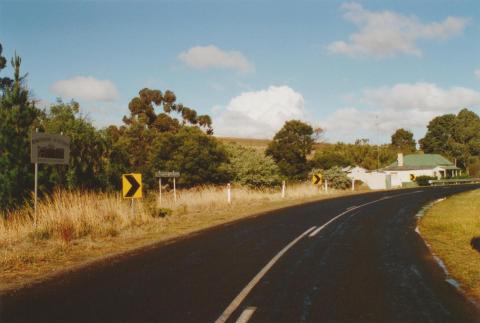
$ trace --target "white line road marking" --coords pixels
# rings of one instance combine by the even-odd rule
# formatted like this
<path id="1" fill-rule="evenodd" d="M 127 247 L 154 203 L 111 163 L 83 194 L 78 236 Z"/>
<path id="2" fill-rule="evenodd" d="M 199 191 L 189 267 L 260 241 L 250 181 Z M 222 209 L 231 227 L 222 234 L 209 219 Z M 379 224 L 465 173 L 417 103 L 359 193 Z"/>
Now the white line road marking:
<path id="1" fill-rule="evenodd" d="M 331 219 L 327 222 L 312 232 L 308 235 L 311 238 L 315 236 L 326 227 L 331 223 L 346 214 L 357 209 L 374 203 L 388 199 L 400 196 L 413 194 L 422 192 L 424 191 L 415 191 L 410 193 L 400 194 L 392 196 L 385 196 L 373 201 L 362 204 L 357 206 L 353 206 L 348 208 L 343 212 Z"/>
<path id="2" fill-rule="evenodd" d="M 300 240 L 309 233 L 317 227 L 315 225 L 304 232 L 292 241 L 272 258 L 261 270 L 232 301 L 222 314 L 214 323 L 224 323 L 238 307 L 241 303 L 255 286 L 265 275 L 282 256 Z"/>
<path id="3" fill-rule="evenodd" d="M 250 319 L 256 310 L 256 307 L 247 307 L 249 308 L 245 309 L 237 320 L 236 323 L 247 323 Z"/>
<path id="4" fill-rule="evenodd" d="M 377 202 L 386 199 L 407 195 L 418 193 L 423 191 L 413 191 L 415 192 L 395 195 L 393 196 L 388 196 L 366 203 L 350 208 L 346 211 L 338 215 L 326 223 L 316 230 L 316 226 L 311 227 L 291 242 L 272 258 L 261 270 L 233 300 L 224 311 L 221 315 L 214 323 L 224 323 L 239 306 L 246 297 L 250 292 L 282 256 L 300 240 L 314 230 L 315 234 L 319 232 L 332 222 L 347 213 L 357 209 Z"/>

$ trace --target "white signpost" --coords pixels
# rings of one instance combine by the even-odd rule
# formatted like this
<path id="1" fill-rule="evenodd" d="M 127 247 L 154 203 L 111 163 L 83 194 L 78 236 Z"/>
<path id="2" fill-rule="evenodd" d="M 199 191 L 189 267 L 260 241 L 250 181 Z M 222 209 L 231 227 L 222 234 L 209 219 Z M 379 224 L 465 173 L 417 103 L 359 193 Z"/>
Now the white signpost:
<path id="1" fill-rule="evenodd" d="M 70 138 L 66 136 L 57 134 L 53 134 L 39 133 L 37 128 L 37 132 L 32 133 L 31 146 L 31 162 L 35 164 L 34 205 L 34 225 L 37 226 L 37 203 L 38 181 L 38 164 L 52 164 L 50 165 L 61 164 L 68 165 L 70 153 Z"/>
<path id="2" fill-rule="evenodd" d="M 175 205 L 176 203 L 176 177 L 180 177 L 180 173 L 176 171 L 156 171 L 155 176 L 159 178 L 159 201 L 161 205 L 162 197 L 162 178 L 173 178 L 173 182 L 174 200 Z"/>

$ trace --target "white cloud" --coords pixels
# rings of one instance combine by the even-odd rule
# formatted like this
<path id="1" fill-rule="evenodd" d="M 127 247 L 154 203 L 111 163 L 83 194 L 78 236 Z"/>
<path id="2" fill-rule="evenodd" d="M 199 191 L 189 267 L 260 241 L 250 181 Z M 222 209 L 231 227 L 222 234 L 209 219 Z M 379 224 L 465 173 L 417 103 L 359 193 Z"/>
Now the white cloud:
<path id="1" fill-rule="evenodd" d="M 390 11 L 375 12 L 364 9 L 360 4 L 354 2 L 343 4 L 344 18 L 354 24 L 359 28 L 358 32 L 354 33 L 349 36 L 349 41 L 335 41 L 328 45 L 327 49 L 333 53 L 351 56 L 371 56 L 379 58 L 395 56 L 397 54 L 405 54 L 421 56 L 422 52 L 416 45 L 416 41 L 421 40 L 436 40 L 447 39 L 462 33 L 467 24 L 469 19 L 461 17 L 447 17 L 442 22 L 423 23 L 415 16 L 408 16 Z"/>
<path id="2" fill-rule="evenodd" d="M 221 111 L 219 117 L 214 119 L 214 124 L 215 133 L 220 136 L 226 136 L 252 138 L 271 138 L 283 125 L 285 121 L 293 119 L 305 120 L 307 117 L 307 112 L 304 106 L 304 99 L 302 95 L 291 88 L 287 86 L 271 86 L 267 89 L 258 91 L 245 92 L 234 98 L 230 101 L 226 108 Z"/>
<path id="3" fill-rule="evenodd" d="M 207 46 L 199 46 L 193 47 L 184 52 L 180 53 L 177 57 L 188 66 L 197 69 L 219 68 L 232 69 L 242 73 L 246 73 L 254 71 L 254 66 L 240 51 L 224 51 L 213 45 L 209 45 Z"/>
<path id="4" fill-rule="evenodd" d="M 474 74 L 479 80 L 480 78 L 480 69 L 476 69 L 474 72 Z"/>
<path id="5" fill-rule="evenodd" d="M 445 89 L 431 83 L 416 83 L 412 84 L 399 84 L 389 87 L 382 87 L 364 90 L 357 103 L 364 108 L 349 107 L 338 110 L 321 122 L 321 126 L 325 127 L 327 131 L 327 136 L 350 141 L 363 136 L 374 138 L 380 135 L 385 138 L 401 127 L 413 130 L 418 133 L 424 132 L 430 120 L 436 116 L 448 113 L 456 113 L 462 108 L 466 107 L 472 109 L 480 107 L 480 92 L 462 87 L 453 87 Z"/>
<path id="6" fill-rule="evenodd" d="M 70 79 L 58 81 L 51 85 L 50 90 L 53 93 L 63 98 L 81 99 L 91 101 L 114 101 L 118 99 L 119 95 L 118 91 L 113 83 L 108 80 L 99 80 L 90 76 L 78 76 Z"/>

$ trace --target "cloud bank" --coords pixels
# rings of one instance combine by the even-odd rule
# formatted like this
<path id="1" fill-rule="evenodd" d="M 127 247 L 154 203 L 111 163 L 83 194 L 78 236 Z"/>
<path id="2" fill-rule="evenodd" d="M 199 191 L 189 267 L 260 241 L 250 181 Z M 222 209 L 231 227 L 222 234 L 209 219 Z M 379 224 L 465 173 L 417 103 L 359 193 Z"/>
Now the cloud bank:
<path id="1" fill-rule="evenodd" d="M 462 108 L 480 108 L 480 92 L 462 87 L 442 88 L 435 84 L 419 82 L 414 84 L 403 83 L 388 87 L 382 87 L 364 90 L 357 103 L 365 108 L 349 107 L 339 109 L 322 121 L 320 125 L 327 129 L 327 136 L 352 140 L 351 136 L 365 135 L 370 136 L 380 133 L 384 135 L 390 135 L 397 129 L 402 127 L 408 129 L 420 131 L 425 129 L 431 119 L 439 115 L 450 113 L 456 113 Z"/>
<path id="2" fill-rule="evenodd" d="M 271 138 L 283 125 L 286 120 L 297 119 L 305 120 L 307 117 L 307 112 L 304 106 L 304 99 L 302 95 L 291 88 L 287 86 L 271 86 L 264 90 L 247 92 L 242 93 L 238 96 L 233 98 L 224 109 L 215 108 L 220 117 L 214 118 L 214 125 L 215 133 L 220 136 L 225 136 L 249 138 Z"/>
<path id="3" fill-rule="evenodd" d="M 192 68 L 197 69 L 207 69 L 212 68 L 229 69 L 237 71 L 241 73 L 248 73 L 254 71 L 254 66 L 240 51 L 228 51 L 222 50 L 212 44 L 207 46 L 199 46 L 193 47 L 179 54 L 178 57 L 183 63 Z"/>
<path id="4" fill-rule="evenodd" d="M 392 57 L 398 54 L 404 54 L 421 56 L 422 52 L 417 46 L 416 42 L 420 40 L 439 40 L 451 38 L 462 33 L 468 23 L 469 19 L 462 17 L 447 17 L 443 21 L 430 23 L 422 23 L 417 17 L 404 15 L 390 11 L 375 12 L 364 9 L 360 4 L 353 2 L 343 4 L 341 8 L 344 12 L 343 17 L 358 27 L 358 31 L 350 35 L 348 41 L 335 41 L 328 45 L 327 49 L 332 53 L 356 57 L 361 56 L 367 56 L 379 58 Z"/>
<path id="5" fill-rule="evenodd" d="M 118 99 L 119 95 L 118 91 L 113 83 L 108 80 L 99 80 L 90 76 L 78 76 L 70 79 L 58 81 L 51 85 L 50 90 L 53 93 L 63 98 L 80 99 L 91 101 L 114 101 Z"/>

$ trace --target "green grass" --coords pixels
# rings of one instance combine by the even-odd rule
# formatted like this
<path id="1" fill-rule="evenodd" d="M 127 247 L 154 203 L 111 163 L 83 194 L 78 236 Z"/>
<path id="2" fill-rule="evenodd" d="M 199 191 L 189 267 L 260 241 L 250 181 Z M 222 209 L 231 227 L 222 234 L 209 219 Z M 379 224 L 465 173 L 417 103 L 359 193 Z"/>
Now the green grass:
<path id="1" fill-rule="evenodd" d="M 434 253 L 444 262 L 453 278 L 460 282 L 461 285 L 468 295 L 480 301 L 480 253 L 471 247 L 471 239 L 475 237 L 480 237 L 480 190 L 476 190 L 471 192 L 461 194 L 450 198 L 433 206 L 420 221 L 419 226 L 421 234 L 430 245 Z"/>

